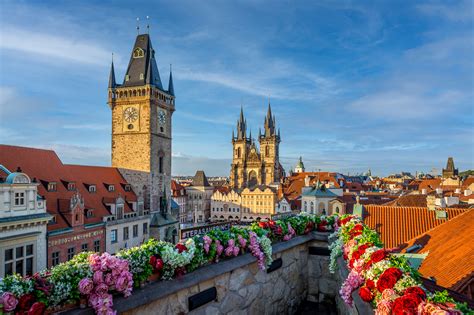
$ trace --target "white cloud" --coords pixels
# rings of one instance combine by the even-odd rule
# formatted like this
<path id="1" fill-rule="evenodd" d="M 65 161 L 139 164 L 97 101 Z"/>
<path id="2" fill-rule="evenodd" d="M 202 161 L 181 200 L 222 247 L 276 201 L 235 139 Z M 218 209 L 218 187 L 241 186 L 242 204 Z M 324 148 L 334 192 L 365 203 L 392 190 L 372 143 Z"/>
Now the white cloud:
<path id="1" fill-rule="evenodd" d="M 465 0 L 456 4 L 451 2 L 447 3 L 441 3 L 421 4 L 415 7 L 422 13 L 430 16 L 441 17 L 451 21 L 460 22 L 470 22 L 472 23 L 474 15 L 473 12 L 473 2 L 470 0 Z"/>
<path id="2" fill-rule="evenodd" d="M 0 48 L 2 49 L 42 56 L 51 63 L 55 63 L 59 60 L 66 61 L 72 61 L 76 63 L 94 65 L 108 65 L 111 59 L 111 52 L 94 41 L 80 39 L 76 37 L 58 36 L 47 33 L 36 31 L 9 25 L 3 25 L 0 29 Z"/>
<path id="3" fill-rule="evenodd" d="M 110 126 L 107 124 L 68 124 L 70 125 L 66 125 L 62 126 L 62 128 L 67 129 L 72 129 L 91 130 L 106 130 L 110 129 Z"/>

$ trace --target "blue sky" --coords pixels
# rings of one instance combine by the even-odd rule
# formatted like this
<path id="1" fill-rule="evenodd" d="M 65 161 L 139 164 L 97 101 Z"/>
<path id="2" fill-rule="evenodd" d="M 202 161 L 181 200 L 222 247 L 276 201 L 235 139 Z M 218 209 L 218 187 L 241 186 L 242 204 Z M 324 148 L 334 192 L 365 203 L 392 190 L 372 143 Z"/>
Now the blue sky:
<path id="1" fill-rule="evenodd" d="M 319 169 L 353 174 L 371 168 L 374 174 L 385 175 L 403 170 L 428 172 L 433 168 L 441 169 L 451 155 L 460 169 L 474 168 L 474 61 L 473 1 L 452 2 L 388 1 L 216 1 L 61 1 L 1 1 L 0 9 L 0 143 L 56 149 L 62 160 L 71 163 L 110 165 L 110 111 L 106 103 L 107 84 L 111 55 L 114 51 L 117 80 L 122 81 L 136 33 L 136 17 L 150 16 L 151 33 L 162 81 L 168 83 L 169 63 L 173 64 L 177 110 L 173 116 L 173 175 L 194 174 L 196 169 L 204 169 L 208 175 L 228 175 L 231 155 L 231 135 L 242 103 L 250 127 L 255 135 L 263 122 L 269 96 L 282 135 L 281 162 L 288 171 L 302 154 L 307 170 Z"/>

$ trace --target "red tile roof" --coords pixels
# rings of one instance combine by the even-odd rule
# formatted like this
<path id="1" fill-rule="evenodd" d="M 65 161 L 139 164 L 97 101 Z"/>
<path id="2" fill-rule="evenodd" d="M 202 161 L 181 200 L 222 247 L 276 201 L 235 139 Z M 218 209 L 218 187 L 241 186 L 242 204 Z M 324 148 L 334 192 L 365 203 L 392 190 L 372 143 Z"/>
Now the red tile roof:
<path id="1" fill-rule="evenodd" d="M 106 204 L 121 195 L 128 202 L 136 201 L 137 197 L 133 191 L 125 191 L 126 180 L 122 176 L 117 168 L 96 166 L 69 165 L 63 164 L 55 152 L 50 150 L 4 145 L 0 145 L 0 163 L 11 170 L 15 170 L 19 167 L 32 178 L 36 178 L 42 184 L 38 186 L 38 193 L 46 198 L 47 211 L 51 214 L 55 215 L 57 224 L 48 224 L 48 232 L 72 226 L 67 217 L 59 213 L 69 209 L 69 201 L 74 194 L 78 192 L 84 199 L 85 209 L 93 209 L 94 216 L 89 218 L 84 217 L 85 224 L 90 224 L 102 222 L 102 217 L 110 214 Z M 47 191 L 47 182 L 56 182 L 56 191 Z M 67 182 L 74 182 L 77 190 L 71 191 L 67 189 Z M 96 184 L 96 192 L 90 193 L 86 187 L 91 184 Z M 109 192 L 104 184 L 114 184 L 115 191 Z M 126 201 L 125 212 L 131 211 L 130 205 Z"/>
<path id="2" fill-rule="evenodd" d="M 376 230 L 380 235 L 383 243 L 386 248 L 394 248 L 427 231 L 469 210 L 468 209 L 446 208 L 447 215 L 448 219 L 437 219 L 434 211 L 421 207 L 400 207 L 373 205 L 366 205 L 364 208 L 363 220 L 369 227 Z"/>
<path id="3" fill-rule="evenodd" d="M 171 183 L 171 189 L 173 197 L 177 197 L 186 195 L 186 191 L 184 187 L 185 186 L 183 186 L 174 180 L 172 180 Z"/>
<path id="4" fill-rule="evenodd" d="M 384 205 L 388 206 L 409 207 L 427 207 L 426 197 L 428 196 L 421 194 L 410 194 L 408 195 L 404 195 L 394 200 L 384 204 Z"/>
<path id="5" fill-rule="evenodd" d="M 335 188 L 340 188 L 339 183 L 336 178 L 336 173 L 326 172 L 303 172 L 301 173 L 295 173 L 287 178 L 288 182 L 284 185 L 283 190 L 283 195 L 291 201 L 299 197 L 305 184 L 305 179 L 307 175 L 310 179 L 310 185 L 315 184 L 319 180 L 323 183 L 327 183 L 332 182 Z"/>
<path id="6" fill-rule="evenodd" d="M 420 273 L 427 278 L 434 277 L 438 285 L 457 291 L 462 290 L 468 279 L 473 279 L 474 275 L 474 211 L 467 211 L 436 227 L 408 241 L 404 246 L 404 251 L 409 247 L 417 244 L 423 247 L 416 253 L 429 253 L 419 268 Z"/>

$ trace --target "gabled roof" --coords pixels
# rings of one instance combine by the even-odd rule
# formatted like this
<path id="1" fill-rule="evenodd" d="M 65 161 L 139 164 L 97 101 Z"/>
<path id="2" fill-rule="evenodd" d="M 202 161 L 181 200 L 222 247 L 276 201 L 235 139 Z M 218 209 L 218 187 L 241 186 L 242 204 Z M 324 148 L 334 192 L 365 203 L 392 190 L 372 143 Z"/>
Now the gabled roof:
<path id="1" fill-rule="evenodd" d="M 63 164 L 55 152 L 50 150 L 4 145 L 0 145 L 0 163 L 11 169 L 16 169 L 19 165 L 31 178 L 35 178 L 42 184 L 38 186 L 38 193 L 46 198 L 47 212 L 56 216 L 56 224 L 48 224 L 48 232 L 72 226 L 64 214 L 69 208 L 69 201 L 74 194 L 79 193 L 84 199 L 85 209 L 93 209 L 94 217 L 84 218 L 85 224 L 102 223 L 102 217 L 110 214 L 107 204 L 109 200 L 114 200 L 120 195 L 125 201 L 125 212 L 132 211 L 128 202 L 136 201 L 137 197 L 133 191 L 125 191 L 124 187 L 127 183 L 117 168 L 96 166 L 69 165 Z M 71 191 L 61 182 L 75 182 L 76 191 Z M 47 185 L 51 182 L 56 182 L 56 191 L 47 191 Z M 112 193 L 108 191 L 104 184 L 113 184 L 115 189 Z M 96 184 L 96 191 L 91 194 L 87 188 L 92 184 Z"/>
<path id="2" fill-rule="evenodd" d="M 419 194 L 410 194 L 408 195 L 404 195 L 399 197 L 399 198 L 389 202 L 383 205 L 390 206 L 411 207 L 427 207 L 426 196 L 427 195 Z"/>
<path id="3" fill-rule="evenodd" d="M 200 170 L 198 170 L 195 175 L 192 182 L 192 186 L 208 187 L 212 186 L 209 183 L 205 174 L 204 171 Z"/>
<path id="4" fill-rule="evenodd" d="M 422 247 L 416 253 L 429 253 L 423 261 L 419 270 L 422 275 L 427 278 L 435 277 L 437 284 L 450 289 L 457 290 L 461 289 L 468 279 L 474 278 L 474 245 L 473 241 L 474 237 L 474 211 L 470 210 L 463 213 L 444 223 L 439 225 L 412 239 L 403 244 L 403 251 L 416 244 Z"/>
<path id="5" fill-rule="evenodd" d="M 446 222 L 451 219 L 469 210 L 456 208 L 447 208 L 443 209 L 447 212 L 447 219 L 436 219 L 436 211 L 421 207 L 400 207 L 373 205 L 364 205 L 363 220 L 365 224 L 379 233 L 382 241 L 386 248 L 394 248 L 431 229 Z"/>
<path id="6" fill-rule="evenodd" d="M 137 86 L 142 86 L 148 84 L 153 85 L 162 90 L 163 89 L 159 73 L 155 58 L 155 52 L 152 46 L 150 38 L 148 34 L 139 34 L 137 37 L 133 48 L 123 84 L 124 87 Z M 126 79 L 128 74 L 128 82 Z"/>

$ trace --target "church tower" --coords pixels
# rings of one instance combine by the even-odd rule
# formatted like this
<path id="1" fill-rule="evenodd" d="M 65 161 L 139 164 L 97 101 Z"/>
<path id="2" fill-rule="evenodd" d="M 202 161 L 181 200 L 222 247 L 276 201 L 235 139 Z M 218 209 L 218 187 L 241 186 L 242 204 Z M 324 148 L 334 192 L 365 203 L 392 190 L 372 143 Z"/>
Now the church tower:
<path id="1" fill-rule="evenodd" d="M 271 106 L 269 102 L 268 107 L 267 114 L 264 121 L 264 133 L 259 135 L 260 149 L 263 165 L 262 164 L 263 171 L 262 184 L 268 185 L 275 182 L 278 182 L 282 176 L 282 168 L 279 162 L 279 154 L 280 132 L 276 130 L 276 121 L 275 116 L 272 115 Z"/>
<path id="2" fill-rule="evenodd" d="M 169 207 L 165 200 L 170 200 L 172 120 L 172 115 L 175 109 L 175 98 L 171 70 L 169 79 L 168 90 L 163 88 L 155 57 L 155 52 L 148 34 L 139 34 L 136 38 L 122 85 L 117 84 L 115 78 L 114 64 L 112 63 L 109 80 L 108 95 L 108 104 L 112 112 L 112 166 L 120 169 L 122 173 L 133 186 L 136 193 L 143 193 L 145 204 L 153 212 L 168 213 Z"/>
<path id="3" fill-rule="evenodd" d="M 240 118 L 237 122 L 237 135 L 233 132 L 232 138 L 233 150 L 233 156 L 230 175 L 230 186 L 234 188 L 239 189 L 247 187 L 252 188 L 258 185 L 268 185 L 279 182 L 283 175 L 283 169 L 279 162 L 279 154 L 280 132 L 276 130 L 276 125 L 275 118 L 272 114 L 270 105 L 269 103 L 267 115 L 264 122 L 264 133 L 259 132 L 259 139 L 260 148 L 258 148 L 251 135 L 247 136 L 247 123 L 241 108 Z"/>
<path id="4" fill-rule="evenodd" d="M 247 129 L 246 120 L 244 117 L 243 109 L 241 106 L 241 110 L 239 119 L 237 122 L 237 135 L 233 132 L 232 136 L 233 152 L 233 157 L 231 166 L 230 183 L 233 188 L 242 188 L 247 180 L 247 175 L 245 169 L 246 160 L 249 149 L 251 143 L 251 139 L 247 137 Z"/>

